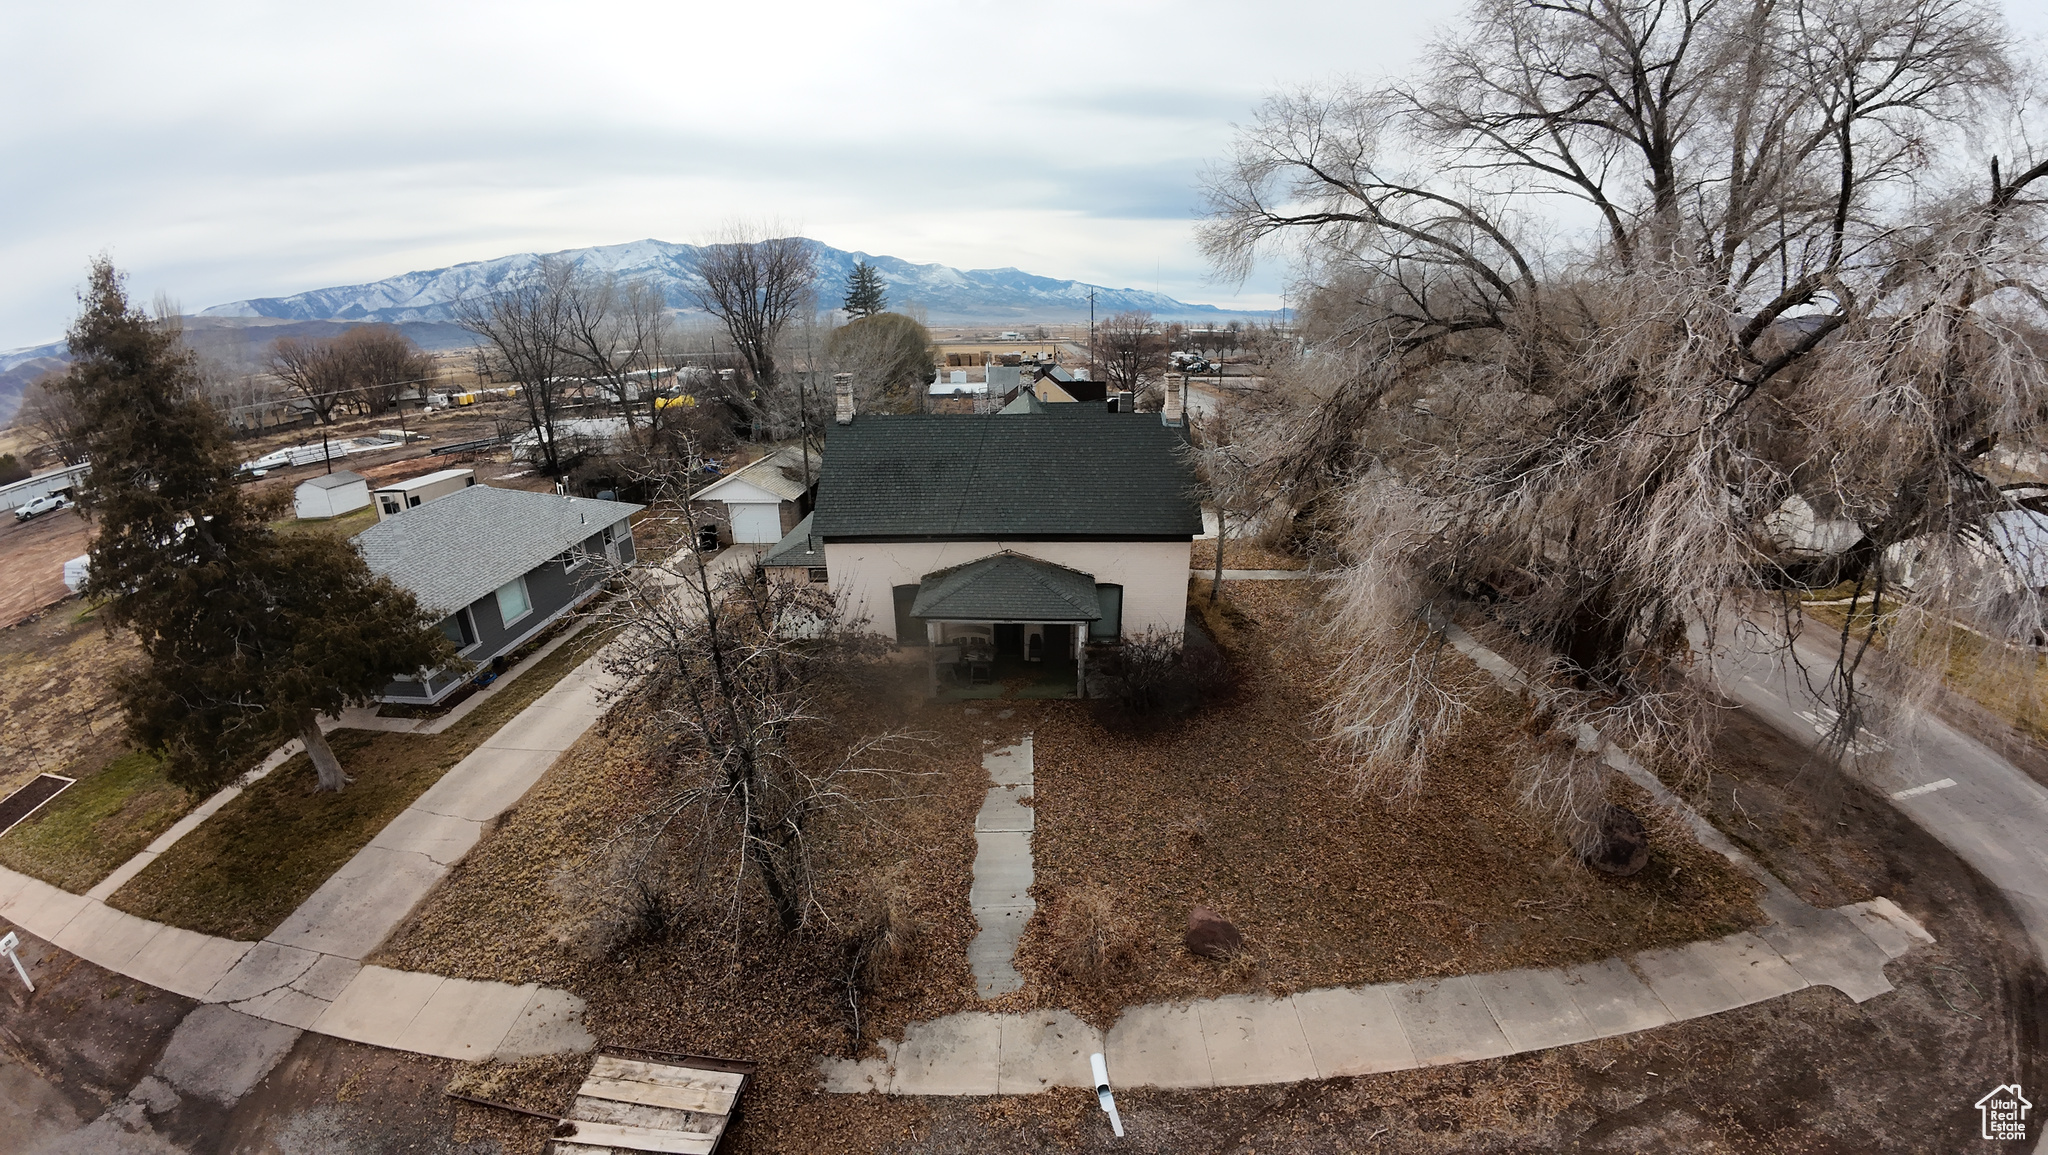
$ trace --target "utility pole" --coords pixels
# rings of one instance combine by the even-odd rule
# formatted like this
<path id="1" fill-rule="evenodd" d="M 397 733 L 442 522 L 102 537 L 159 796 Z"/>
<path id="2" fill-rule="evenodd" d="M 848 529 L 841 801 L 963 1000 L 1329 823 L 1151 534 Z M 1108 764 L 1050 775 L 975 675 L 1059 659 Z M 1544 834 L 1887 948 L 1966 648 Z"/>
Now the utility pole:
<path id="1" fill-rule="evenodd" d="M 1095 305 L 1096 291 L 1092 286 L 1089 293 L 1090 310 L 1089 331 L 1089 361 L 1091 372 L 1095 363 L 1095 347 L 1094 343 L 1095 323 Z"/>

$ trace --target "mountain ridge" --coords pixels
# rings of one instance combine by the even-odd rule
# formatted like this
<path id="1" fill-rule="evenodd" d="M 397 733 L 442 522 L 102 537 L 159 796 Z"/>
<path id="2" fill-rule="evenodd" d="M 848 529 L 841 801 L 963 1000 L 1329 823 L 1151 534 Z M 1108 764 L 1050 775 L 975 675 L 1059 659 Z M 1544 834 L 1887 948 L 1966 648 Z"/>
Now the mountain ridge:
<path id="1" fill-rule="evenodd" d="M 1087 316 L 1089 291 L 1094 290 L 1097 317 L 1128 310 L 1143 310 L 1163 319 L 1263 319 L 1279 315 L 1279 310 L 1236 310 L 1180 301 L 1161 293 L 1038 276 L 1015 268 L 960 270 L 936 263 L 917 263 L 890 256 L 843 250 L 806 238 L 818 256 L 820 295 L 828 301 L 858 260 L 874 265 L 888 282 L 891 307 L 921 309 L 933 322 L 1069 320 Z M 291 295 L 234 301 L 200 310 L 203 317 L 264 317 L 295 320 L 410 322 L 451 320 L 456 299 L 497 290 L 538 264 L 543 254 L 529 252 L 405 273 L 362 284 L 314 289 Z M 582 268 L 616 273 L 623 279 L 652 281 L 678 311 L 696 312 L 689 291 L 702 283 L 695 269 L 702 247 L 649 238 L 620 244 L 570 249 L 544 255 L 569 257 Z"/>

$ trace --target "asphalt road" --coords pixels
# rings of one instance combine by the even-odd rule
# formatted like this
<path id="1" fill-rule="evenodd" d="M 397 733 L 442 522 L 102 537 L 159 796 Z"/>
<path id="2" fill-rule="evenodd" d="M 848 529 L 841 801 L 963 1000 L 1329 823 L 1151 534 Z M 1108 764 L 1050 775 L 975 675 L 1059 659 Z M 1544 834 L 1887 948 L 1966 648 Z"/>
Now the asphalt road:
<path id="1" fill-rule="evenodd" d="M 2048 790 L 1989 748 L 1930 714 L 1913 712 L 1889 743 L 1865 731 L 1855 741 L 1861 777 L 1913 820 L 2001 889 L 2024 925 L 2037 957 L 2048 961 Z M 1832 664 L 1824 648 L 1804 641 L 1796 646 L 1799 666 L 1756 631 L 1745 628 L 1713 659 L 1725 691 L 1752 712 L 1789 736 L 1811 746 L 1829 727 L 1835 713 L 1814 694 Z M 2034 1150 L 2048 1153 L 2048 1133 L 2043 1133 Z"/>

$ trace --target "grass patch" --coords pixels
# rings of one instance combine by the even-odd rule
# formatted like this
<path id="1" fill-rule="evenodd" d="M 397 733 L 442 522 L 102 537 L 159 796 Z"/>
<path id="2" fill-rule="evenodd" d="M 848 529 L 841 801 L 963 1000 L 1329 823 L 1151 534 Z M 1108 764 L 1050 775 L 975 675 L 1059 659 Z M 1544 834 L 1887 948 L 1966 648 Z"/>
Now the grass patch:
<path id="1" fill-rule="evenodd" d="M 2034 650 L 2003 645 L 1965 629 L 1952 626 L 1924 646 L 1922 665 L 1937 662 L 1942 666 L 1943 683 L 2034 742 L 2048 742 L 2048 657 Z M 1850 623 L 1848 605 L 1805 605 L 1804 614 L 1829 630 L 1824 643 L 1836 646 L 1845 623 L 1850 626 L 1852 648 L 1871 625 L 1870 599 L 1866 593 Z M 1879 620 L 1874 645 L 1888 649 L 1889 622 Z"/>
<path id="2" fill-rule="evenodd" d="M 142 917 L 222 937 L 254 941 L 271 932 L 323 883 L 448 770 L 609 640 L 610 631 L 590 630 L 569 641 L 442 733 L 427 735 L 337 730 L 329 737 L 338 759 L 356 781 L 341 793 L 317 793 L 314 774 L 305 755 L 295 757 L 221 809 L 113 895 L 109 904 Z"/>
<path id="3" fill-rule="evenodd" d="M 145 752 L 132 752 L 112 760 L 97 772 L 84 776 L 0 840 L 0 864 L 76 893 L 86 891 L 140 851 L 193 808 L 197 800 L 164 777 L 159 761 Z"/>
<path id="4" fill-rule="evenodd" d="M 282 534 L 325 534 L 345 539 L 352 538 L 377 522 L 375 504 L 328 519 L 286 519 L 271 523 L 271 529 Z"/>

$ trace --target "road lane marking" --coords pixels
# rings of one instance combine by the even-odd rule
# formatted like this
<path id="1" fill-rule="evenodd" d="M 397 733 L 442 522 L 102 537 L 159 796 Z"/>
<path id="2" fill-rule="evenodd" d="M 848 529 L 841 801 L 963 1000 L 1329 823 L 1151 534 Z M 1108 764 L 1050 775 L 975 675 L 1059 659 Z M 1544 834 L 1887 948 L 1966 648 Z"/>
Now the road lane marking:
<path id="1" fill-rule="evenodd" d="M 1934 782 L 1893 792 L 1890 796 L 1894 799 L 1904 799 L 1923 795 L 1959 785 L 1954 779 L 1944 778 Z"/>

